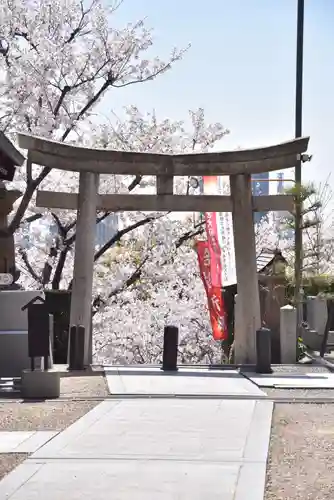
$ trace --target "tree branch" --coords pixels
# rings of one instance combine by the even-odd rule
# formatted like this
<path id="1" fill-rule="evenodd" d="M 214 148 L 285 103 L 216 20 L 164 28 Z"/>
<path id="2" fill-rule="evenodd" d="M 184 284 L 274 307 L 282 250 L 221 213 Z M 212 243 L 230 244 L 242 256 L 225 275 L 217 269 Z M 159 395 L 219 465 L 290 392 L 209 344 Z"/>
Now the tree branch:
<path id="1" fill-rule="evenodd" d="M 122 286 L 115 289 L 111 292 L 109 293 L 108 298 L 111 298 L 130 286 L 140 279 L 143 267 L 148 260 L 149 256 L 147 255 L 141 262 L 130 276 L 122 285 Z"/>
<path id="2" fill-rule="evenodd" d="M 70 92 L 71 88 L 70 86 L 66 85 L 65 85 L 61 91 L 61 95 L 60 96 L 53 112 L 54 116 L 56 117 L 58 114 L 61 106 L 66 95 Z"/>
<path id="3" fill-rule="evenodd" d="M 89 8 L 85 11 L 84 8 L 83 1 L 80 1 L 81 12 L 81 16 L 80 20 L 78 24 L 73 30 L 68 39 L 63 43 L 67 44 L 71 43 L 75 38 L 86 26 L 84 22 L 85 18 L 87 15 L 91 10 L 96 2 L 96 0 L 93 0 Z"/>
<path id="4" fill-rule="evenodd" d="M 189 231 L 187 232 L 178 239 L 175 244 L 175 247 L 178 248 L 187 241 L 199 235 L 203 234 L 204 230 L 204 227 L 201 227 L 201 228 L 194 232 L 193 231 Z M 204 223 L 205 222 L 201 223 L 204 224 Z"/>
<path id="5" fill-rule="evenodd" d="M 62 224 L 59 218 L 56 214 L 52 212 L 51 214 L 57 225 L 60 236 L 64 239 L 66 236 L 68 231 L 66 227 Z"/>
<path id="6" fill-rule="evenodd" d="M 114 297 L 132 285 L 133 285 L 140 279 L 144 265 L 148 261 L 149 255 L 147 255 L 141 262 L 127 279 L 118 287 L 117 287 L 108 294 L 107 299 Z M 92 305 L 93 307 L 93 316 L 98 312 L 100 307 L 105 305 L 106 301 L 102 300 L 100 296 L 97 296 L 94 300 Z"/>
<path id="7" fill-rule="evenodd" d="M 70 247 L 69 246 L 65 246 L 61 251 L 59 257 L 57 265 L 54 274 L 52 282 L 52 289 L 54 290 L 58 290 L 59 288 L 63 270 Z"/>
<path id="8" fill-rule="evenodd" d="M 42 278 L 36 273 L 34 269 L 30 263 L 26 251 L 21 248 L 19 248 L 18 251 L 28 271 L 35 280 L 37 282 L 41 284 L 42 284 Z"/>
<path id="9" fill-rule="evenodd" d="M 98 250 L 94 257 L 95 262 L 109 249 L 116 243 L 121 240 L 122 237 L 133 230 L 138 228 L 148 223 L 152 222 L 161 218 L 167 214 L 165 214 L 158 216 L 149 216 L 117 232 L 100 250 Z"/>
<path id="10" fill-rule="evenodd" d="M 28 224 L 35 221 L 36 220 L 40 219 L 41 217 L 42 219 L 43 214 L 38 213 L 40 214 L 35 214 L 29 217 L 28 217 L 20 222 L 23 224 L 27 223 Z"/>
<path id="11" fill-rule="evenodd" d="M 63 270 L 66 262 L 67 256 L 71 246 L 75 242 L 76 234 L 72 235 L 71 237 L 66 240 L 66 236 L 71 229 L 76 225 L 76 221 L 73 221 L 72 223 L 65 227 L 62 225 L 58 217 L 54 214 L 52 214 L 56 221 L 58 225 L 60 231 L 63 238 L 63 242 L 64 246 L 59 255 L 59 257 L 54 274 L 52 282 L 52 289 L 56 290 L 59 289 Z M 98 223 L 105 219 L 111 212 L 106 212 L 101 216 L 96 219 L 97 223 Z"/>
<path id="12" fill-rule="evenodd" d="M 38 53 L 38 49 L 37 45 L 34 44 L 30 38 L 28 34 L 28 33 L 17 30 L 15 30 L 14 35 L 14 36 L 23 38 L 24 39 L 28 42 L 33 49 L 34 50 Z"/>
<path id="13" fill-rule="evenodd" d="M 26 164 L 26 179 L 27 185 L 29 185 L 31 184 L 33 180 L 32 175 L 32 163 L 31 158 L 28 152 L 28 156 Z"/>
<path id="14" fill-rule="evenodd" d="M 45 166 L 42 171 L 37 178 L 27 185 L 26 191 L 24 193 L 19 206 L 10 224 L 9 225 L 8 230 L 10 234 L 14 234 L 21 224 L 22 220 L 31 200 L 34 193 L 36 189 L 48 174 L 52 170 Z"/>
<path id="15" fill-rule="evenodd" d="M 77 115 L 77 116 L 74 123 L 73 121 L 72 123 L 65 131 L 62 137 L 62 141 L 63 141 L 67 138 L 70 133 L 74 128 L 77 121 L 79 121 L 82 117 L 98 100 L 113 82 L 113 78 L 112 74 L 110 74 L 107 79 L 98 91 L 88 102 L 81 110 Z"/>
<path id="16" fill-rule="evenodd" d="M 51 261 L 53 259 L 57 256 L 57 248 L 53 247 L 51 247 L 49 253 L 49 255 L 44 265 L 44 267 L 42 273 L 42 283 L 44 287 L 49 283 L 51 275 L 52 270 L 52 266 Z"/>
<path id="17" fill-rule="evenodd" d="M 142 179 L 142 176 L 140 175 L 136 175 L 134 180 L 132 181 L 128 187 L 128 191 L 130 192 L 134 190 L 140 183 Z"/>

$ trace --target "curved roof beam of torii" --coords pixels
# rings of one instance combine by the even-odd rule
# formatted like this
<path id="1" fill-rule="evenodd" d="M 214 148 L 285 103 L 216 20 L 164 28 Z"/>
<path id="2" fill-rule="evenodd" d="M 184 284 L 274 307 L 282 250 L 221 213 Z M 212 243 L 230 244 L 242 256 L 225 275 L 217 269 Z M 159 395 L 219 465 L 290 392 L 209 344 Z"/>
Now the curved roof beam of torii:
<path id="1" fill-rule="evenodd" d="M 284 169 L 294 167 L 300 155 L 307 150 L 309 137 L 301 138 L 273 146 L 262 148 L 224 152 L 218 152 L 172 155 L 116 151 L 103 149 L 91 149 L 74 146 L 20 133 L 17 138 L 20 147 L 29 151 L 29 158 L 33 163 L 47 167 L 79 172 L 83 171 L 104 174 L 135 175 L 156 175 L 179 176 L 190 175 L 194 176 L 209 175 L 224 175 L 251 174 Z"/>

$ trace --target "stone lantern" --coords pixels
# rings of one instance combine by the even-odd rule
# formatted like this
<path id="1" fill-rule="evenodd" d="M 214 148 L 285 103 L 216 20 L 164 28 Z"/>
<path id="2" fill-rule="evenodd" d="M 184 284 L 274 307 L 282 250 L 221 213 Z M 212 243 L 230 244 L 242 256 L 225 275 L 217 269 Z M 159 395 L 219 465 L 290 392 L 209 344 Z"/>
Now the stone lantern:
<path id="1" fill-rule="evenodd" d="M 8 190 L 5 185 L 4 181 L 9 181 L 13 180 L 16 168 L 24 163 L 25 159 L 6 136 L 0 130 L 0 273 L 12 274 L 15 282 L 16 269 L 15 271 L 15 257 L 14 236 L 8 232 L 8 216 L 13 209 L 13 205 L 17 199 L 21 196 L 21 192 L 17 190 Z"/>

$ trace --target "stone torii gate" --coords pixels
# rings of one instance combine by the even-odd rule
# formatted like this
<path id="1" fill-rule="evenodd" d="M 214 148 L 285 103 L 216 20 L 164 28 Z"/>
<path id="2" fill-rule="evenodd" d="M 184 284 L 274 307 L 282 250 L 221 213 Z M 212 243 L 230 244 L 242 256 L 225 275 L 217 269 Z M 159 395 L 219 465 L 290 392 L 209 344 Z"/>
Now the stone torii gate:
<path id="1" fill-rule="evenodd" d="M 171 155 L 100 150 L 77 147 L 24 134 L 18 134 L 19 147 L 27 150 L 30 162 L 46 167 L 80 172 L 79 194 L 47 191 L 38 191 L 36 205 L 45 208 L 77 210 L 77 225 L 70 325 L 83 325 L 85 329 L 85 341 L 84 364 L 88 365 L 90 357 L 89 353 L 96 211 L 169 211 L 232 212 L 238 293 L 238 310 L 240 314 L 240 322 L 235 333 L 235 355 L 237 363 L 252 364 L 256 363 L 256 331 L 261 325 L 253 216 L 253 211 L 293 211 L 294 202 L 291 195 L 251 196 L 251 174 L 292 168 L 307 150 L 309 138 L 302 138 L 274 146 L 256 149 L 194 154 L 183 154 Z M 173 176 L 221 176 L 226 175 L 230 176 L 231 196 L 173 195 Z M 98 194 L 99 174 L 156 176 L 157 195 L 134 194 Z"/>

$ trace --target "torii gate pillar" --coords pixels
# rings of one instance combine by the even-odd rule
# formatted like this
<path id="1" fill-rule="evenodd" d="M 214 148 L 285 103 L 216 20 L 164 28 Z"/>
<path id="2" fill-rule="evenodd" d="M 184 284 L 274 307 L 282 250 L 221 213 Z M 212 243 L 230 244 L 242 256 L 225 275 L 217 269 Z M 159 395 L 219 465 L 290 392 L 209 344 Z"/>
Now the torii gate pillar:
<path id="1" fill-rule="evenodd" d="M 93 280 L 96 219 L 97 202 L 99 179 L 99 175 L 91 172 L 81 172 L 80 175 L 77 218 L 75 248 L 74 270 L 73 276 L 71 306 L 70 325 L 82 325 L 85 329 L 84 352 L 84 366 L 88 366 L 91 362 L 90 333 L 92 317 L 92 290 Z"/>
<path id="2" fill-rule="evenodd" d="M 235 362 L 245 364 L 256 364 L 256 338 L 254 332 L 261 327 L 261 321 L 258 279 L 255 255 L 256 253 L 251 186 L 251 179 L 250 175 L 243 174 L 241 175 L 230 176 L 230 185 L 233 210 L 233 224 L 236 270 L 237 280 L 238 305 L 236 312 L 239 316 L 235 323 L 234 348 Z"/>

